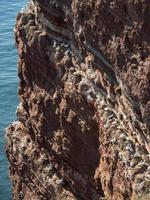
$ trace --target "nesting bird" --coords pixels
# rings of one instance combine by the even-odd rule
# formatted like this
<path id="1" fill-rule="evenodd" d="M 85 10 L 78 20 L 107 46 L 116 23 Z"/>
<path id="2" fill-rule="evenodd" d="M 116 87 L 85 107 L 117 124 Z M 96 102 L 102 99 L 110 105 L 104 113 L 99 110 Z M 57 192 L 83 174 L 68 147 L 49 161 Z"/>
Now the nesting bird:
<path id="1" fill-rule="evenodd" d="M 62 186 L 64 183 L 64 179 L 63 178 L 56 180 L 57 187 L 58 186 Z"/>
<path id="2" fill-rule="evenodd" d="M 53 48 L 56 48 L 57 47 L 57 43 L 55 39 L 53 42 Z"/>
<path id="3" fill-rule="evenodd" d="M 131 160 L 130 165 L 131 168 L 136 166 L 137 163 L 133 161 L 132 162 Z"/>
<path id="4" fill-rule="evenodd" d="M 141 161 L 137 164 L 138 169 L 139 168 L 148 167 L 149 165 L 143 160 Z"/>
<path id="5" fill-rule="evenodd" d="M 134 151 L 132 146 L 131 143 L 127 143 L 126 147 L 125 148 L 126 150 L 133 153 Z"/>
<path id="6" fill-rule="evenodd" d="M 93 104 L 94 103 L 94 99 L 91 97 L 90 93 L 86 93 L 85 96 L 86 94 L 86 98 L 88 103 L 92 103 Z"/>
<path id="7" fill-rule="evenodd" d="M 123 133 L 119 136 L 119 139 L 123 139 L 126 140 L 127 136 Z"/>
<path id="8" fill-rule="evenodd" d="M 116 144 L 117 140 L 118 139 L 114 138 L 109 141 L 113 144 Z"/>

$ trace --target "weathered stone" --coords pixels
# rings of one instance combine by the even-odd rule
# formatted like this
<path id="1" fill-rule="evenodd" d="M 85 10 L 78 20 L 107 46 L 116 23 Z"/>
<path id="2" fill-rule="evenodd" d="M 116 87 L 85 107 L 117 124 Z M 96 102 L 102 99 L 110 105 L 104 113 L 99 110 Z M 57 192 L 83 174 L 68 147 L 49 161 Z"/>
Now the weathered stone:
<path id="1" fill-rule="evenodd" d="M 81 1 L 35 0 L 30 2 L 27 9 L 18 14 L 15 32 L 19 56 L 19 75 L 20 81 L 19 92 L 20 104 L 17 110 L 18 121 L 8 127 L 6 135 L 6 151 L 10 164 L 10 175 L 13 187 L 13 199 L 18 200 L 22 199 L 27 200 L 62 199 L 67 200 L 98 200 L 102 199 L 115 200 L 150 200 L 150 116 L 150 47 L 149 42 L 150 22 L 150 5 L 149 0 L 121 0 L 115 1 L 83 0 Z"/>

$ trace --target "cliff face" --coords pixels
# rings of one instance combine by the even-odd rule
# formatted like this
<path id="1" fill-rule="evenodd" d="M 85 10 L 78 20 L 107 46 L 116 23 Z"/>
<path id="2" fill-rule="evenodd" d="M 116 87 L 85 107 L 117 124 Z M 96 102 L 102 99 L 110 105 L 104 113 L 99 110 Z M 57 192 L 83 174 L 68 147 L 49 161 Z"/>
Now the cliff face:
<path id="1" fill-rule="evenodd" d="M 13 200 L 51 200 L 98 200 L 102 199 L 115 200 L 142 200 L 150 199 L 150 144 L 150 45 L 150 4 L 149 0 L 84 0 L 80 1 L 76 0 L 34 0 L 29 3 L 28 7 L 18 14 L 15 32 L 19 56 L 18 74 L 20 79 L 19 92 L 20 103 L 17 109 L 17 121 L 8 127 L 6 137 L 6 151 L 10 164 L 10 175 L 13 187 Z"/>

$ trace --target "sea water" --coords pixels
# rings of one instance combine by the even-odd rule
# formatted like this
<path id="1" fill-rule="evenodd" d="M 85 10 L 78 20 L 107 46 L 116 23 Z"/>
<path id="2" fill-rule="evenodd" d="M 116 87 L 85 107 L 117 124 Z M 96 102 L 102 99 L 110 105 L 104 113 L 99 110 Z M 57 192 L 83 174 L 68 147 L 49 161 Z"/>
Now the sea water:
<path id="1" fill-rule="evenodd" d="M 16 119 L 15 112 L 18 103 L 17 92 L 18 83 L 17 72 L 17 62 L 18 58 L 17 55 L 17 51 L 15 45 L 13 30 L 17 13 L 22 8 L 27 4 L 27 0 L 0 0 L 0 200 L 12 200 L 11 193 L 11 184 L 8 175 L 8 164 L 6 156 L 4 151 L 5 141 L 4 137 L 5 137 L 4 129 L 12 122 Z"/>

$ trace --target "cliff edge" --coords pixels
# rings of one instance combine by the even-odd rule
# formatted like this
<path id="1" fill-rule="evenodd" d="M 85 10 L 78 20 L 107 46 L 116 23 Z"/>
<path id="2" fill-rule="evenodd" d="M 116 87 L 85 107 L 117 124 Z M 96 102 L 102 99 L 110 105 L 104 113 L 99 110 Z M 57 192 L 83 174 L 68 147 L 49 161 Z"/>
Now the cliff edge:
<path id="1" fill-rule="evenodd" d="M 27 7 L 18 13 L 15 30 L 15 34 L 19 57 L 18 74 L 20 82 L 18 91 L 20 102 L 16 112 L 17 120 L 8 127 L 6 133 L 6 151 L 10 164 L 10 175 L 12 183 L 13 199 L 18 200 L 137 200 L 150 200 L 150 194 L 150 66 L 150 4 L 149 0 L 72 0 L 31 0 Z"/>

